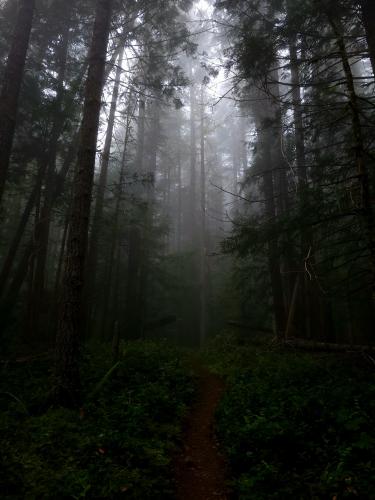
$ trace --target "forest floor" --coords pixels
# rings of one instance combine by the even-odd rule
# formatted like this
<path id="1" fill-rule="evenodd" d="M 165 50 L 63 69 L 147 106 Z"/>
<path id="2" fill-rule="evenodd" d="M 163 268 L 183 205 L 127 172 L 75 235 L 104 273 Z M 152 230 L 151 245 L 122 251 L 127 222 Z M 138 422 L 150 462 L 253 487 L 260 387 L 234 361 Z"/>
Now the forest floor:
<path id="1" fill-rule="evenodd" d="M 214 433 L 215 413 L 225 389 L 224 382 L 219 376 L 212 373 L 205 367 L 198 362 L 194 362 L 194 370 L 198 378 L 198 391 L 197 398 L 188 417 L 182 451 L 175 459 L 175 474 L 178 500 L 192 499 L 197 500 L 229 500 L 229 493 L 226 485 L 227 471 L 227 465 L 224 457 L 220 452 Z"/>

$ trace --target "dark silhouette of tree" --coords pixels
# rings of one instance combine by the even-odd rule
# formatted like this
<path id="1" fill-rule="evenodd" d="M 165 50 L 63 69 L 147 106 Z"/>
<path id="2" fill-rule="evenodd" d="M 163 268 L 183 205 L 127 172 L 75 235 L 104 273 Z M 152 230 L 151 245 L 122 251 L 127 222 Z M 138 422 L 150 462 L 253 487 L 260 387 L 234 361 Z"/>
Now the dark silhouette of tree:
<path id="1" fill-rule="evenodd" d="M 76 406 L 80 401 L 79 351 L 82 305 L 83 279 L 88 237 L 89 221 L 96 153 L 96 146 L 105 69 L 106 57 L 112 11 L 112 0 L 97 0 L 92 42 L 90 48 L 88 74 L 85 89 L 85 98 L 76 168 L 74 178 L 74 190 L 63 280 L 63 287 L 56 343 L 56 398 L 59 403 L 69 406 Z"/>
<path id="2" fill-rule="evenodd" d="M 8 171 L 14 136 L 18 106 L 19 97 L 23 78 L 24 69 L 29 42 L 35 5 L 35 0 L 23 0 L 19 2 L 19 8 L 16 23 L 13 34 L 11 47 L 8 55 L 0 98 L 0 204 L 1 204 Z"/>

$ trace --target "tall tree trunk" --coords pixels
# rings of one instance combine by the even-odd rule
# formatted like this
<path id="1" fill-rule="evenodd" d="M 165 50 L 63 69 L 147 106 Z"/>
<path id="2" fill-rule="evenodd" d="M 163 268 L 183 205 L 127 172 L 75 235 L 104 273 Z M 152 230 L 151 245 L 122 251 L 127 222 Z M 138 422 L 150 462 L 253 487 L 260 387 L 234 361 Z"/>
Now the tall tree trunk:
<path id="1" fill-rule="evenodd" d="M 6 65 L 4 79 L 0 97 L 0 208 L 1 206 L 4 189 L 8 171 L 14 136 L 19 97 L 23 78 L 24 69 L 32 24 L 35 4 L 35 0 L 21 0 L 19 3 L 19 9 L 11 46 Z"/>
<path id="2" fill-rule="evenodd" d="M 246 121 L 244 117 L 241 117 L 240 125 L 241 143 L 241 156 L 242 172 L 246 172 L 248 165 L 248 151 L 247 136 L 246 138 L 247 132 L 247 126 Z"/>
<path id="3" fill-rule="evenodd" d="M 52 154 L 46 154 L 41 160 L 36 183 L 26 205 L 10 248 L 4 262 L 0 277 L 0 296 L 4 291 L 8 279 L 16 258 L 20 243 L 29 220 L 37 198 L 37 193 L 43 182 L 48 168 L 55 167 L 55 163 L 56 156 L 54 152 L 57 148 L 53 145 L 55 137 L 60 138 L 64 123 L 61 116 L 56 116 L 51 134 L 51 138 L 47 149 Z M 49 189 L 46 189 L 50 194 L 47 199 L 51 201 L 47 206 L 45 201 L 45 207 L 43 211 L 45 215 L 40 222 L 49 225 L 50 215 L 53 205 L 61 194 L 63 190 L 66 177 L 77 152 L 78 141 L 80 133 L 80 129 L 73 133 L 73 139 L 70 144 L 61 169 L 58 174 L 54 174 L 49 184 Z M 80 87 L 87 69 L 88 62 L 87 58 L 77 78 L 75 78 L 71 86 L 71 95 L 65 104 L 65 113 L 68 114 L 73 106 L 76 106 L 75 96 Z M 22 276 L 22 264 L 27 263 L 31 252 L 34 252 L 36 246 L 43 246 L 42 242 L 34 241 L 27 245 L 23 256 L 19 265 L 20 269 L 16 271 L 15 275 Z M 49 231 L 42 231 L 44 238 L 44 242 L 45 248 L 47 248 Z M 20 289 L 24 280 L 18 282 Z M 11 288 L 16 292 L 16 288 L 12 283 Z M 62 60 L 66 59 L 63 52 Z M 51 187 L 53 187 L 53 192 L 51 193 Z M 49 213 L 46 210 L 48 205 Z M 61 95 L 63 90 L 62 84 Z"/>
<path id="4" fill-rule="evenodd" d="M 86 283 L 87 318 L 88 326 L 91 322 L 93 311 L 92 305 L 95 296 L 99 240 L 101 236 L 105 194 L 107 182 L 111 147 L 112 143 L 117 105 L 121 80 L 124 46 L 122 46 L 119 55 L 118 62 L 112 96 L 105 141 L 101 161 L 101 167 L 100 171 L 94 212 L 91 230 L 86 269 L 87 270 Z"/>
<path id="5" fill-rule="evenodd" d="M 196 102 L 196 88 L 194 81 L 193 69 L 190 66 L 190 163 L 190 184 L 189 188 L 188 221 L 188 235 L 191 252 L 192 250 L 191 267 L 191 273 L 192 279 L 187 303 L 189 318 L 187 326 L 190 331 L 196 332 L 195 336 L 192 340 L 194 344 L 199 345 L 200 339 L 199 331 L 200 329 L 200 271 L 199 242 L 200 238 L 199 225 L 199 200 L 197 190 L 197 147 L 196 114 L 197 103 Z"/>
<path id="6" fill-rule="evenodd" d="M 138 122 L 137 141 L 136 164 L 137 172 L 136 172 L 139 177 L 138 181 L 137 188 L 139 194 L 142 190 L 140 182 L 142 177 L 144 173 L 144 154 L 145 132 L 145 121 L 146 105 L 145 100 L 142 96 L 139 101 Z"/>
<path id="7" fill-rule="evenodd" d="M 366 152 L 361 122 L 361 112 L 359 100 L 355 90 L 355 85 L 350 65 L 344 38 L 342 34 L 342 29 L 333 18 L 329 18 L 331 26 L 335 34 L 345 76 L 351 115 L 355 158 L 358 180 L 358 213 L 363 222 L 364 228 L 364 237 L 369 253 L 372 281 L 372 302 L 375 307 L 375 219 L 373 205 L 373 194 L 371 188 L 369 172 L 367 164 L 368 160 Z"/>
<path id="8" fill-rule="evenodd" d="M 234 195 L 233 202 L 233 210 L 234 216 L 238 211 L 239 202 L 238 195 L 238 179 L 240 167 L 241 154 L 240 139 L 239 135 L 240 133 L 240 125 L 238 120 L 236 120 L 232 127 L 231 139 L 232 159 L 232 176 L 233 174 L 232 190 Z"/>
<path id="9" fill-rule="evenodd" d="M 32 236 L 25 246 L 22 256 L 9 286 L 6 294 L 2 302 L 2 310 L 6 313 L 4 317 L 9 317 L 15 304 L 21 288 L 27 275 L 27 270 L 36 250 L 34 236 Z M 56 200 L 62 193 L 66 177 L 71 166 L 77 151 L 77 137 L 75 137 L 70 145 L 68 152 L 63 165 L 57 177 L 53 199 Z M 14 254 L 11 261 L 9 263 L 9 269 L 7 273 L 12 269 L 16 254 Z M 6 328 L 6 320 L 3 316 L 3 328 Z M 39 199 L 38 190 L 35 197 L 35 203 Z M 33 206 L 28 216 L 29 217 L 31 215 Z M 6 287 L 7 283 L 5 280 L 4 287 Z"/>
<path id="10" fill-rule="evenodd" d="M 107 49 L 110 27 L 113 0 L 97 0 L 95 21 L 89 57 L 89 66 L 86 84 L 81 133 L 74 182 L 73 200 L 64 271 L 62 295 L 56 342 L 55 380 L 56 384 L 56 398 L 59 403 L 68 406 L 77 406 L 81 400 L 79 365 L 79 347 L 81 323 L 83 279 L 87 245 L 90 211 L 96 153 L 96 146 L 98 131 Z"/>
<path id="11" fill-rule="evenodd" d="M 148 290 L 151 284 L 150 267 L 151 269 L 150 252 L 152 241 L 149 240 L 148 235 L 152 234 L 154 215 L 155 193 L 155 181 L 157 169 L 157 156 L 160 139 L 160 104 L 157 98 L 150 103 L 150 110 L 151 126 L 149 129 L 149 138 L 148 142 L 149 160 L 147 168 L 144 226 L 142 237 L 141 260 L 140 285 L 140 319 L 141 337 L 144 337 L 145 333 L 144 323 L 148 313 L 147 308 L 148 304 L 147 300 Z M 167 196 L 165 206 L 169 207 L 170 187 L 170 166 L 168 161 L 167 172 Z"/>
<path id="12" fill-rule="evenodd" d="M 135 197 L 131 225 L 129 231 L 128 273 L 127 278 L 126 301 L 126 328 L 128 338 L 140 338 L 141 332 L 141 277 L 142 255 L 142 233 L 140 225 L 143 214 L 140 213 L 138 205 L 142 197 L 142 187 L 141 183 L 144 175 L 144 153 L 145 131 L 145 102 L 142 97 L 139 101 L 137 136 L 137 149 L 135 165 L 136 165 L 135 180 L 135 186 L 132 190 Z"/>
<path id="13" fill-rule="evenodd" d="M 39 166 L 37 175 L 34 186 L 27 201 L 23 211 L 15 233 L 8 251 L 4 260 L 0 275 L 0 298 L 5 290 L 13 265 L 15 259 L 26 228 L 40 193 L 46 165 L 44 163 Z"/>
<path id="14" fill-rule="evenodd" d="M 195 88 L 193 80 L 190 85 L 190 188 L 189 192 L 190 198 L 189 210 L 190 228 L 191 233 L 190 236 L 192 247 L 196 248 L 196 159 L 197 155 L 196 136 L 196 128 L 195 115 L 196 103 Z M 190 78 L 193 78 L 192 70 L 190 67 Z"/>
<path id="15" fill-rule="evenodd" d="M 374 75 L 375 75 L 375 28 L 374 30 L 375 22 L 375 5 L 374 0 L 362 0 L 360 1 L 362 12 L 362 16 L 363 24 L 365 28 L 368 47 L 369 51 L 369 55 Z"/>
<path id="16" fill-rule="evenodd" d="M 200 346 L 203 346 L 207 335 L 207 283 L 206 254 L 207 250 L 206 233 L 206 182 L 205 159 L 204 112 L 204 96 L 203 85 L 202 87 L 201 94 L 200 117 L 200 180 L 201 230 L 200 255 L 200 340 Z"/>
<path id="17" fill-rule="evenodd" d="M 116 314 L 113 320 L 118 322 L 119 320 L 117 313 L 118 309 L 117 305 L 119 298 L 116 292 L 112 295 L 111 292 L 115 263 L 116 253 L 118 254 L 120 221 L 120 214 L 122 205 L 126 170 L 126 163 L 128 151 L 128 147 L 130 132 L 131 121 L 133 117 L 133 113 L 129 104 L 128 108 L 125 133 L 123 150 L 118 185 L 116 191 L 116 195 L 115 210 L 113 220 L 111 243 L 108 266 L 108 270 L 106 278 L 105 293 L 103 299 L 103 305 L 101 327 L 101 336 L 103 339 L 108 337 L 106 331 L 109 324 L 112 324 L 107 317 L 111 297 L 113 297 L 114 305 L 113 309 Z M 117 282 L 119 278 L 116 273 L 115 280 L 115 289 L 118 285 Z M 119 334 L 117 339 L 114 344 L 114 348 L 118 347 L 117 340 L 119 340 Z"/>
<path id="18" fill-rule="evenodd" d="M 178 111 L 177 125 L 178 129 L 177 136 L 177 244 L 176 246 L 178 254 L 181 252 L 182 238 L 182 170 L 181 147 L 181 115 Z"/>
<path id="19" fill-rule="evenodd" d="M 54 292 L 53 296 L 54 298 L 53 305 L 57 306 L 59 302 L 59 297 L 61 282 L 61 275 L 63 270 L 64 258 L 66 244 L 68 233 L 69 228 L 70 210 L 71 207 L 69 206 L 65 219 L 64 224 L 61 240 L 60 247 L 60 251 L 59 251 L 57 268 L 55 277 Z M 55 313 L 53 317 L 56 317 Z M 53 308 L 56 309 L 56 307 Z"/>
<path id="20" fill-rule="evenodd" d="M 284 295 L 280 264 L 280 252 L 277 239 L 273 233 L 271 228 L 268 232 L 268 264 L 271 282 L 272 297 L 276 331 L 277 337 L 281 339 L 284 337 L 286 326 L 286 314 L 284 300 Z M 263 185 L 266 203 L 265 204 L 265 210 L 268 224 L 272 227 L 272 223 L 275 219 L 276 213 L 272 160 L 270 150 L 273 142 L 272 137 L 272 133 L 268 130 L 263 130 L 261 134 L 262 149 L 265 172 L 263 176 Z"/>
<path id="21" fill-rule="evenodd" d="M 46 267 L 51 220 L 54 198 L 56 175 L 56 161 L 58 150 L 59 140 L 62 133 L 64 124 L 63 105 L 65 90 L 64 86 L 66 71 L 69 42 L 70 21 L 67 21 L 63 30 L 57 56 L 58 60 L 57 92 L 55 102 L 56 109 L 50 136 L 51 137 L 45 161 L 47 162 L 47 172 L 45 186 L 44 202 L 41 210 L 41 214 L 36 226 L 34 234 L 34 238 L 36 249 L 36 255 L 35 276 L 32 289 L 31 320 L 30 330 L 36 335 L 39 333 L 39 322 L 44 292 L 46 276 Z"/>
<path id="22" fill-rule="evenodd" d="M 308 184 L 306 163 L 305 140 L 303 121 L 300 79 L 297 50 L 297 39 L 295 35 L 289 37 L 290 66 L 292 87 L 291 91 L 294 121 L 294 134 L 296 154 L 296 163 L 298 183 L 298 192 L 301 220 L 304 219 L 305 211 L 308 206 Z M 298 279 L 299 293 L 299 297 L 298 318 L 300 326 L 297 331 L 301 331 L 303 336 L 310 338 L 311 332 L 318 328 L 316 322 L 320 315 L 318 314 L 313 318 L 314 303 L 316 306 L 318 302 L 315 286 L 310 281 L 305 270 L 305 265 L 310 265 L 314 258 L 313 245 L 313 238 L 311 231 L 302 226 L 300 229 L 301 242 L 300 271 L 303 275 L 303 279 Z M 311 255 L 310 262 L 306 261 L 308 255 Z"/>
<path id="23" fill-rule="evenodd" d="M 277 196 L 277 212 L 284 215 L 289 213 L 290 206 L 289 185 L 287 173 L 288 171 L 288 162 L 285 155 L 283 140 L 284 140 L 282 110 L 279 103 L 280 101 L 279 76 L 279 69 L 274 69 L 271 74 L 272 81 L 270 87 L 273 95 L 276 99 L 276 102 L 270 101 L 269 105 L 272 119 L 274 120 L 274 125 L 275 131 L 270 137 L 271 141 L 273 134 L 274 146 L 270 145 L 272 161 L 272 165 L 277 168 L 275 187 L 275 193 Z M 280 247 L 282 247 L 282 256 L 280 260 L 283 268 L 283 290 L 285 302 L 288 309 L 291 307 L 293 293 L 296 276 L 292 274 L 292 270 L 296 267 L 293 243 L 292 239 L 288 233 L 283 233 L 280 239 Z"/>

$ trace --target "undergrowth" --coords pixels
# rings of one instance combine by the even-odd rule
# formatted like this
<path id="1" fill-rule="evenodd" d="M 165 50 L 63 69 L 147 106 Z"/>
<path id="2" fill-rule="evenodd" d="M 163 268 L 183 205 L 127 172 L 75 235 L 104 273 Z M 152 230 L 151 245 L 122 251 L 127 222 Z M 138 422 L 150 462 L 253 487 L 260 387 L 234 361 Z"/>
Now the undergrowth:
<path id="1" fill-rule="evenodd" d="M 1 499 L 61 499 L 98 498 L 163 499 L 173 498 L 174 489 L 171 457 L 180 436 L 181 423 L 194 392 L 194 381 L 181 353 L 163 343 L 142 342 L 125 345 L 124 354 L 115 370 L 110 374 L 110 354 L 100 346 L 84 353 L 83 383 L 85 394 L 90 395 L 80 412 L 57 408 L 40 411 L 50 387 L 50 379 L 47 362 L 24 363 L 20 366 L 4 366 L 0 394 L 1 415 L 0 420 L 0 475 Z"/>
<path id="2" fill-rule="evenodd" d="M 313 355 L 273 350 L 249 344 L 232 335 L 224 335 L 216 338 L 206 353 L 206 358 L 215 371 L 222 373 L 227 379 L 227 391 L 218 409 L 216 423 L 218 436 L 225 449 L 232 468 L 234 490 L 241 500 L 292 499 L 338 500 L 348 498 L 375 499 L 375 371 L 371 363 L 359 356 L 339 355 Z"/>

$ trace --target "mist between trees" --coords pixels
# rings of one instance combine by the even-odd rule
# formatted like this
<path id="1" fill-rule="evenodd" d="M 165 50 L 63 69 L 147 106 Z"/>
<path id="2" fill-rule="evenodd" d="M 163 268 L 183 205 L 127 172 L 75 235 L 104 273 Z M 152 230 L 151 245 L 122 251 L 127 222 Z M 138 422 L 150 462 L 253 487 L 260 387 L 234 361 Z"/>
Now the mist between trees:
<path id="1" fill-rule="evenodd" d="M 4 352 L 33 352 L 34 348 L 55 348 L 55 398 L 65 405 L 80 403 L 80 343 L 94 339 L 112 344 L 115 359 L 122 339 L 166 338 L 180 345 L 198 346 L 229 322 L 246 330 L 268 332 L 281 342 L 291 338 L 338 344 L 368 344 L 373 342 L 375 286 L 374 188 L 374 127 L 375 7 L 371 0 L 251 0 L 205 1 L 35 0 L 1 2 L 0 30 L 1 86 L 0 109 L 0 168 L 1 230 L 0 253 L 1 341 Z"/>

